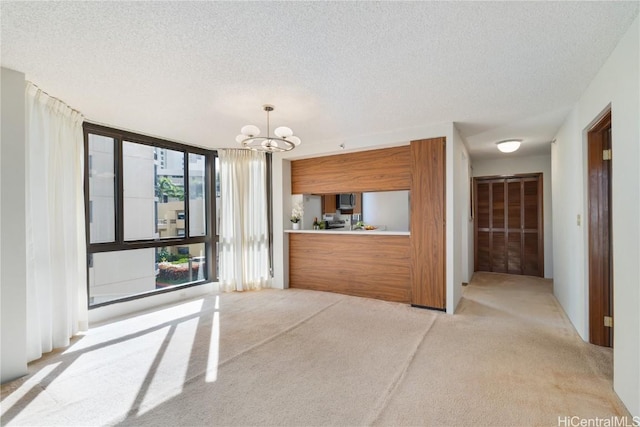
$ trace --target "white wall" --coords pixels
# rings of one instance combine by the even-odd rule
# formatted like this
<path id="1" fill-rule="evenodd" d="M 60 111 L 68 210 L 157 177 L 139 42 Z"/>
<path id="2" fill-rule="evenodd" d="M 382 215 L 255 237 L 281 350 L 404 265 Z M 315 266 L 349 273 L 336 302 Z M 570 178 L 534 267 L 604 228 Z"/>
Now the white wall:
<path id="1" fill-rule="evenodd" d="M 26 243 L 25 220 L 26 216 L 25 187 L 26 148 L 25 143 L 25 75 L 2 67 L 1 72 L 1 109 L 0 192 L 0 269 L 1 327 L 0 382 L 4 383 L 27 373 L 26 336 Z"/>
<path id="2" fill-rule="evenodd" d="M 301 229 L 313 229 L 313 223 L 315 218 L 321 221 L 322 217 L 322 200 L 321 196 L 315 195 L 307 195 L 309 194 L 303 196 L 303 200 L 304 214 L 302 220 Z"/>
<path id="3" fill-rule="evenodd" d="M 302 217 L 299 223 L 300 229 L 307 230 L 311 230 L 313 227 L 314 218 L 320 220 L 322 216 L 322 201 L 321 196 L 306 194 L 299 194 L 295 195 L 291 195 L 290 203 L 292 207 L 295 206 L 302 208 Z M 285 227 L 287 229 L 292 229 L 293 225 L 289 219 Z M 289 215 L 285 217 L 288 219 L 291 217 L 292 210 L 288 209 Z"/>
<path id="4" fill-rule="evenodd" d="M 401 191 L 367 192 L 362 194 L 362 207 L 363 223 L 384 227 L 383 229 L 394 231 L 409 231 L 409 190 L 399 190 Z"/>
<path id="5" fill-rule="evenodd" d="M 450 133 L 447 139 L 447 186 L 447 242 L 447 313 L 453 314 L 462 296 L 463 288 L 461 283 L 469 281 L 468 270 L 465 275 L 464 263 L 468 263 L 469 228 L 468 224 L 470 208 L 468 152 L 456 127 L 452 124 Z"/>
<path id="6" fill-rule="evenodd" d="M 471 188 L 472 168 L 472 162 L 468 152 L 463 152 L 461 168 L 466 171 L 466 176 L 468 184 L 465 190 L 461 190 L 462 194 L 459 196 L 466 200 L 467 211 L 462 213 L 460 218 L 462 231 L 461 235 L 462 255 L 462 277 L 467 283 L 470 282 L 474 272 L 474 230 L 473 219 L 471 215 Z M 459 135 L 457 129 L 455 134 Z"/>
<path id="7" fill-rule="evenodd" d="M 284 232 L 285 229 L 291 229 L 290 217 L 292 208 L 291 185 L 291 162 L 275 154 L 272 159 L 272 189 L 273 219 L 273 278 L 272 287 L 279 289 L 284 289 L 289 287 L 289 241 Z"/>
<path id="8" fill-rule="evenodd" d="M 583 164 L 582 133 L 579 127 L 577 110 L 574 109 L 569 115 L 556 137 L 556 141 L 552 146 L 551 162 L 552 166 L 552 188 L 554 232 L 553 237 L 554 259 L 554 293 L 579 334 L 583 339 L 588 341 L 588 312 L 586 307 L 588 303 L 587 280 L 584 273 L 587 266 L 585 255 L 586 219 L 584 206 L 585 200 L 585 186 L 583 180 L 584 169 Z M 580 225 L 578 225 L 578 216 L 580 216 Z"/>
<path id="9" fill-rule="evenodd" d="M 551 155 L 535 156 L 528 156 L 520 157 L 516 155 L 505 154 L 503 158 L 490 160 L 475 160 L 473 163 L 473 177 L 504 175 L 510 175 L 541 172 L 543 175 L 543 204 L 544 238 L 544 278 L 553 278 L 554 274 L 553 265 L 553 227 L 552 204 L 552 182 L 553 178 L 551 168 Z"/>
<path id="10" fill-rule="evenodd" d="M 587 130 L 610 105 L 612 113 L 612 145 L 613 159 L 612 189 L 614 305 L 614 388 L 632 415 L 640 416 L 640 264 L 640 121 L 640 25 L 638 16 L 628 31 L 584 93 L 556 136 L 556 143 L 552 145 L 553 197 L 555 294 L 583 339 L 588 340 L 588 317 L 587 230 L 584 221 L 587 210 L 586 159 Z M 576 220 L 578 213 L 583 217 L 582 225 L 578 226 Z"/>

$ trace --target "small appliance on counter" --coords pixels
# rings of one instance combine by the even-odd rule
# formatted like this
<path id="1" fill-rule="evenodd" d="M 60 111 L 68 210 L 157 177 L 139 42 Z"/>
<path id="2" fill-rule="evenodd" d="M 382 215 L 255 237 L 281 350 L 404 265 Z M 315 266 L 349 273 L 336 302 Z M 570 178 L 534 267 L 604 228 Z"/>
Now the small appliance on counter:
<path id="1" fill-rule="evenodd" d="M 324 214 L 323 219 L 325 222 L 325 229 L 342 229 L 351 230 L 351 215 L 335 214 Z"/>

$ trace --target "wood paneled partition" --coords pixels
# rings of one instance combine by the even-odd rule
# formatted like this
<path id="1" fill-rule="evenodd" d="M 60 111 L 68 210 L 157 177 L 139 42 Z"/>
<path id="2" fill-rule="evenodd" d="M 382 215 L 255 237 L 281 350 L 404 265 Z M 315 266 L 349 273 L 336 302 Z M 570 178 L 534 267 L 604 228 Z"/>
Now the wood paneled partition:
<path id="1" fill-rule="evenodd" d="M 292 194 L 319 194 L 353 192 L 405 190 L 410 188 L 411 178 L 410 167 L 411 163 L 409 145 L 389 148 L 291 161 Z"/>
<path id="2" fill-rule="evenodd" d="M 328 233 L 289 233 L 290 286 L 409 303 L 415 306 L 442 310 L 446 310 L 446 137 L 413 141 L 407 146 L 291 161 L 292 194 L 333 194 L 343 192 L 356 192 L 410 190 L 410 236 L 377 235 L 339 235 Z"/>
<path id="3" fill-rule="evenodd" d="M 366 234 L 358 235 L 343 235 L 327 232 L 323 233 L 289 233 L 290 287 L 332 292 L 391 301 L 408 303 L 410 299 L 409 278 L 409 236 L 377 235 Z"/>
<path id="4" fill-rule="evenodd" d="M 446 306 L 446 180 L 445 170 L 446 164 L 446 140 L 444 137 L 414 141 L 411 142 L 411 173 L 412 177 L 410 226 L 411 236 L 411 305 L 444 310 Z"/>

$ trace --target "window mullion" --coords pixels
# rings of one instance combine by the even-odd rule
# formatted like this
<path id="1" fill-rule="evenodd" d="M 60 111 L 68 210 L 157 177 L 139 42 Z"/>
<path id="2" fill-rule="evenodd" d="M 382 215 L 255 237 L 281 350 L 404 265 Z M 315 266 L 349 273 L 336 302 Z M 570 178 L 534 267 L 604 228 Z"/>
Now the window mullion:
<path id="1" fill-rule="evenodd" d="M 119 246 L 124 244 L 124 192 L 123 163 L 123 142 L 124 138 L 122 136 L 118 136 L 115 140 L 114 172 L 115 174 L 115 198 L 116 222 L 115 226 L 116 234 L 116 242 Z"/>
<path id="2" fill-rule="evenodd" d="M 183 154 L 183 181 L 184 206 L 184 227 L 185 225 L 184 236 L 187 237 L 191 237 L 190 230 L 190 215 L 189 211 L 190 197 L 189 162 L 189 152 L 185 151 Z"/>
<path id="3" fill-rule="evenodd" d="M 217 252 L 216 219 L 216 200 L 215 165 L 216 153 L 206 156 L 205 175 L 204 179 L 205 183 L 205 196 L 209 202 L 205 207 L 207 217 L 206 226 L 206 234 L 208 241 L 206 247 L 208 259 L 210 260 L 207 271 L 209 280 L 213 281 L 218 279 L 217 274 L 217 266 L 215 261 Z"/>

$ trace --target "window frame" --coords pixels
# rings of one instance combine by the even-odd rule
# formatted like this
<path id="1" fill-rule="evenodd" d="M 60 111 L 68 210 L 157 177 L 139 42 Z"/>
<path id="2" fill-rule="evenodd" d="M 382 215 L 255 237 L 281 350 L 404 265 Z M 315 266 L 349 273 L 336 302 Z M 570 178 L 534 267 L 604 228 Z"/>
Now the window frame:
<path id="1" fill-rule="evenodd" d="M 211 282 L 217 281 L 216 249 L 218 238 L 215 221 L 216 203 L 215 191 L 216 163 L 217 151 L 193 146 L 84 121 L 83 125 L 84 147 L 84 192 L 85 228 L 87 259 L 87 305 L 90 309 L 178 290 Z M 124 142 L 134 143 L 182 152 L 184 159 L 184 195 L 185 236 L 136 240 L 124 240 L 124 207 L 123 146 Z M 195 244 L 204 243 L 207 259 L 206 278 L 199 281 L 157 289 L 91 305 L 89 271 L 93 262 L 93 254 L 99 253 Z M 115 238 L 113 242 L 91 243 L 90 224 L 91 211 L 89 189 L 89 134 L 104 136 L 114 140 L 114 219 Z M 204 194 L 206 201 L 205 221 L 206 233 L 202 236 L 189 237 L 189 209 L 189 153 L 205 156 Z"/>

